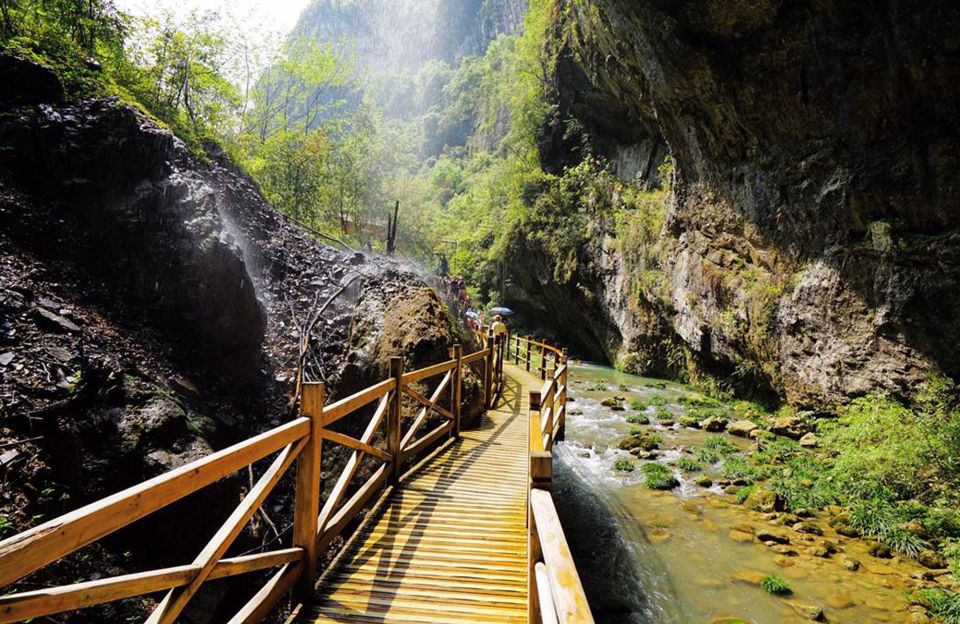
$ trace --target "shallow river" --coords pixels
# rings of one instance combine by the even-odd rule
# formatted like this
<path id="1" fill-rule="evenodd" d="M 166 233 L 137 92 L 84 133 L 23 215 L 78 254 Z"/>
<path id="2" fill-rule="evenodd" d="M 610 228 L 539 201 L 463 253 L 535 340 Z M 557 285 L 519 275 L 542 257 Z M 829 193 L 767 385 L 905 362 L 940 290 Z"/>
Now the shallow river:
<path id="1" fill-rule="evenodd" d="M 682 484 L 672 491 L 659 492 L 643 487 L 641 470 L 627 473 L 612 469 L 615 458 L 634 458 L 616 445 L 631 427 L 624 419 L 631 410 L 616 412 L 599 404 L 602 399 L 617 395 L 632 400 L 659 394 L 668 400 L 667 408 L 679 415 L 685 409 L 674 401 L 688 390 L 681 386 L 628 375 L 598 365 L 576 365 L 571 368 L 570 402 L 565 441 L 555 447 L 555 484 L 559 511 L 597 621 L 672 624 L 714 623 L 736 618 L 757 624 L 807 621 L 800 612 L 804 606 L 819 607 L 830 622 L 905 622 L 909 616 L 904 598 L 911 574 L 920 570 L 908 562 L 870 558 L 860 540 L 847 540 L 829 531 L 824 537 L 836 543 L 845 555 L 862 563 L 855 573 L 843 567 L 839 553 L 825 559 L 808 555 L 780 557 L 762 544 L 737 541 L 730 528 L 745 525 L 754 528 L 769 526 L 761 515 L 738 506 L 716 486 L 702 489 L 676 472 Z M 664 449 L 700 444 L 707 435 L 698 430 L 650 425 L 665 437 Z M 774 573 L 788 580 L 794 593 L 786 598 L 766 594 L 757 584 L 757 578 Z M 676 448 L 664 451 L 656 461 L 667 462 L 681 456 Z M 736 444 L 744 447 L 750 442 L 727 436 Z M 792 542 L 801 552 L 806 544 Z"/>

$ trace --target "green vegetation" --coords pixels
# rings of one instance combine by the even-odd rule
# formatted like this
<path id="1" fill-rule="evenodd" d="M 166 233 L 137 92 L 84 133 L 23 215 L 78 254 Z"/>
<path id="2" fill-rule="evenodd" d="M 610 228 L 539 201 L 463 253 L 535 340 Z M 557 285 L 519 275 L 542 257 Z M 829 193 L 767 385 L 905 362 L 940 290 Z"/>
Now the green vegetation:
<path id="1" fill-rule="evenodd" d="M 648 424 L 649 420 L 647 416 L 641 413 L 632 413 L 626 416 L 626 422 L 633 424 Z"/>
<path id="2" fill-rule="evenodd" d="M 696 472 L 702 470 L 702 464 L 698 461 L 685 457 L 681 457 L 674 462 L 674 465 L 680 470 L 686 472 Z"/>
<path id="3" fill-rule="evenodd" d="M 676 478 L 665 465 L 654 462 L 643 464 L 642 469 L 644 476 L 644 485 L 650 489 L 659 490 L 668 490 L 673 488 L 679 486 L 679 482 Z"/>
<path id="4" fill-rule="evenodd" d="M 634 463 L 630 459 L 624 458 L 619 458 L 614 461 L 613 466 L 615 470 L 627 472 L 631 472 L 634 471 L 635 467 Z"/>
<path id="5" fill-rule="evenodd" d="M 656 418 L 661 421 L 666 420 L 670 420 L 674 419 L 674 414 L 665 408 L 659 408 L 656 413 Z"/>
<path id="6" fill-rule="evenodd" d="M 637 411 L 642 411 L 646 410 L 649 404 L 645 401 L 636 399 L 629 403 L 630 408 Z"/>
<path id="7" fill-rule="evenodd" d="M 788 582 L 783 578 L 777 575 L 768 575 L 761 580 L 760 586 L 767 593 L 775 595 L 784 595 L 792 593 L 792 590 Z"/>
<path id="8" fill-rule="evenodd" d="M 924 606 L 944 624 L 960 624 L 960 592 L 929 589 L 925 589 L 910 593 L 907 597 L 913 602 Z"/>

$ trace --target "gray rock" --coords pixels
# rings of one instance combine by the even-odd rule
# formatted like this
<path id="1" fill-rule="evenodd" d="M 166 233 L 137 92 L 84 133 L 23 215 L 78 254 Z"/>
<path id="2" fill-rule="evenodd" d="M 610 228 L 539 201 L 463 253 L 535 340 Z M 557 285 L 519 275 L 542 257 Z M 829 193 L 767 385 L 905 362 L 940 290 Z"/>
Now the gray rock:
<path id="1" fill-rule="evenodd" d="M 71 321 L 43 307 L 38 307 L 34 309 L 38 324 L 44 328 L 60 332 L 77 334 L 82 331 L 80 327 Z"/>

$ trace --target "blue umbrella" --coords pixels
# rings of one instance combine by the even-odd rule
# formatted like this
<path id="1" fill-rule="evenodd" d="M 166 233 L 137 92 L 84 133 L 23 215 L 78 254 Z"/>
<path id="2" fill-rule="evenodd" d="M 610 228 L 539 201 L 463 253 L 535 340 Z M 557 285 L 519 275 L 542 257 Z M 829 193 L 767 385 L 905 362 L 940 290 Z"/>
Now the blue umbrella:
<path id="1" fill-rule="evenodd" d="M 504 307 L 494 307 L 489 311 L 493 314 L 498 314 L 504 316 L 509 316 L 515 314 L 510 308 Z"/>

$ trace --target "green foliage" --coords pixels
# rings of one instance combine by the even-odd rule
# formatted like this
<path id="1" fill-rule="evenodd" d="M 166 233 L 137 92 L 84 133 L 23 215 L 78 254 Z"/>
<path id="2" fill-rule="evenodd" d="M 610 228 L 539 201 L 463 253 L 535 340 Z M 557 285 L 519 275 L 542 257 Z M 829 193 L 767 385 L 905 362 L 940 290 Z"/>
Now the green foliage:
<path id="1" fill-rule="evenodd" d="M 667 400 L 664 396 L 657 394 L 653 394 L 647 401 L 647 405 L 657 407 L 662 407 L 667 405 Z"/>
<path id="2" fill-rule="evenodd" d="M 757 490 L 757 486 L 755 484 L 751 484 L 740 489 L 736 494 L 735 497 L 738 503 L 743 504 L 749 496 Z"/>
<path id="3" fill-rule="evenodd" d="M 589 391 L 595 391 L 593 392 L 602 391 L 606 391 L 607 385 L 605 382 L 599 381 L 591 384 L 587 389 Z"/>
<path id="4" fill-rule="evenodd" d="M 632 413 L 626 416 L 626 422 L 633 424 L 648 424 L 649 420 L 647 416 L 641 413 Z"/>
<path id="5" fill-rule="evenodd" d="M 648 402 L 638 399 L 633 399 L 629 404 L 630 408 L 637 411 L 644 411 L 648 406 Z"/>
<path id="6" fill-rule="evenodd" d="M 674 418 L 674 414 L 665 408 L 659 408 L 656 413 L 656 418 L 659 420 L 670 420 Z"/>
<path id="7" fill-rule="evenodd" d="M 960 624 L 960 592 L 932 589 L 922 589 L 907 595 L 912 602 L 921 604 L 930 610 L 932 614 L 944 624 Z"/>
<path id="8" fill-rule="evenodd" d="M 769 442 L 764 445 L 762 450 L 754 454 L 754 457 L 757 462 L 763 464 L 782 464 L 788 462 L 802 453 L 803 449 L 795 441 L 781 438 Z"/>
<path id="9" fill-rule="evenodd" d="M 834 484 L 832 473 L 827 466 L 814 458 L 803 454 L 794 456 L 786 465 L 769 468 L 770 472 L 768 487 L 784 499 L 787 509 L 794 511 L 805 509 L 817 509 L 839 501 L 839 493 Z"/>
<path id="10" fill-rule="evenodd" d="M 654 462 L 643 464 L 642 470 L 644 477 L 644 485 L 650 489 L 659 490 L 668 490 L 673 488 L 679 486 L 679 482 L 665 465 Z"/>
<path id="11" fill-rule="evenodd" d="M 894 498 L 903 499 L 915 498 L 928 503 L 940 498 L 956 501 L 956 493 L 960 480 L 960 416 L 955 397 L 947 389 L 954 387 L 940 380 L 930 380 L 917 405 L 913 410 L 891 400 L 874 396 L 857 399 L 839 410 L 840 418 L 822 428 L 821 439 L 836 455 L 834 466 L 841 488 L 852 495 L 867 499 L 879 490 L 889 491 Z"/>
<path id="12" fill-rule="evenodd" d="M 899 525 L 908 517 L 887 499 L 880 496 L 876 496 L 866 500 L 855 501 L 850 508 L 851 525 L 859 531 L 863 536 L 875 539 L 887 545 L 896 552 L 903 555 L 915 557 L 928 545 L 917 536 L 906 531 Z"/>
<path id="13" fill-rule="evenodd" d="M 635 466 L 633 462 L 629 459 L 625 458 L 619 458 L 614 461 L 613 466 L 615 470 L 627 472 L 631 472 L 635 470 Z"/>
<path id="14" fill-rule="evenodd" d="M 783 595 L 792 593 L 792 590 L 788 582 L 783 578 L 777 575 L 768 575 L 761 580 L 760 586 L 766 593 L 777 595 Z"/>
<path id="15" fill-rule="evenodd" d="M 740 454 L 733 454 L 726 457 L 723 464 L 720 469 L 720 474 L 723 478 L 733 480 L 745 480 L 751 483 L 761 477 L 760 473 L 755 466 L 750 465 L 746 457 Z"/>
<path id="16" fill-rule="evenodd" d="M 681 457 L 674 462 L 674 465 L 680 470 L 686 472 L 696 472 L 702 470 L 702 464 L 698 461 L 685 457 Z"/>

